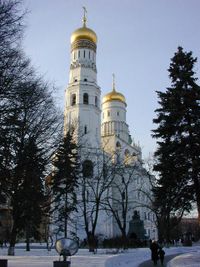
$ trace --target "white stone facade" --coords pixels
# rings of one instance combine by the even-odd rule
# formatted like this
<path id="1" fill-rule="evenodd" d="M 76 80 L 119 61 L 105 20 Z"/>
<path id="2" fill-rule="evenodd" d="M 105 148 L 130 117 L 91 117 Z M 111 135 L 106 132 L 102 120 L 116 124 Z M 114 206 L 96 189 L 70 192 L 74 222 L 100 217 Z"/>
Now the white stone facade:
<path id="1" fill-rule="evenodd" d="M 97 84 L 96 55 L 96 36 L 94 32 L 88 28 L 85 25 L 73 33 L 73 41 L 71 44 L 71 56 L 69 82 L 65 96 L 65 131 L 73 124 L 77 124 L 77 131 L 79 138 L 84 146 L 85 152 L 81 155 L 82 161 L 90 159 L 93 163 L 94 167 L 94 177 L 97 177 L 95 173 L 99 173 L 98 167 L 102 164 L 103 156 L 109 157 L 113 155 L 113 163 L 119 162 L 131 166 L 134 170 L 131 177 L 131 181 L 128 188 L 129 200 L 128 209 L 127 226 L 132 217 L 134 210 L 138 211 L 142 220 L 143 219 L 147 237 L 156 238 L 157 234 L 155 224 L 155 219 L 150 210 L 145 207 L 139 207 L 138 203 L 147 203 L 148 201 L 145 195 L 140 192 L 141 188 L 148 193 L 151 189 L 148 176 L 146 171 L 142 166 L 142 157 L 141 148 L 132 142 L 128 125 L 126 121 L 126 103 L 123 95 L 115 91 L 115 86 L 113 81 L 112 92 L 104 97 L 101 106 L 101 92 L 100 88 Z M 107 237 L 112 237 L 121 234 L 113 216 L 107 212 L 101 210 L 96 231 L 97 234 L 101 234 Z M 76 220 L 75 230 L 76 234 L 82 238 L 84 237 L 84 226 L 79 215 Z M 118 193 L 114 186 L 110 191 L 111 195 L 116 198 Z M 113 183 L 120 183 L 120 178 L 116 177 Z M 114 201 L 112 205 L 117 205 Z M 88 190 L 88 198 L 90 193 Z M 94 178 L 94 184 L 96 183 Z"/>

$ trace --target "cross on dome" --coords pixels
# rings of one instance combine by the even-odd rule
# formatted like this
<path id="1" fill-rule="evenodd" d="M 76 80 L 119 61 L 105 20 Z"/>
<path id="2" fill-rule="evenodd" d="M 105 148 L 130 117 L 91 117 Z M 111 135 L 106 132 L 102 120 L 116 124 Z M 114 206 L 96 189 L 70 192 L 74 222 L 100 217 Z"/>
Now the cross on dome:
<path id="1" fill-rule="evenodd" d="M 112 84 L 112 89 L 115 93 L 115 74 L 113 72 L 112 77 L 113 77 Z"/>
<path id="2" fill-rule="evenodd" d="M 84 13 L 83 18 L 82 22 L 83 20 L 83 27 L 86 27 L 87 18 L 86 15 L 87 11 L 86 7 L 83 6 L 83 11 Z"/>
<path id="3" fill-rule="evenodd" d="M 86 13 L 87 15 L 87 11 L 86 7 L 83 6 L 83 20 L 82 18 L 83 26 L 80 28 L 79 28 L 72 33 L 71 38 L 71 44 L 75 42 L 75 41 L 84 40 L 88 40 L 96 44 L 97 42 L 97 36 L 95 32 L 91 29 L 86 26 L 87 18 Z"/>

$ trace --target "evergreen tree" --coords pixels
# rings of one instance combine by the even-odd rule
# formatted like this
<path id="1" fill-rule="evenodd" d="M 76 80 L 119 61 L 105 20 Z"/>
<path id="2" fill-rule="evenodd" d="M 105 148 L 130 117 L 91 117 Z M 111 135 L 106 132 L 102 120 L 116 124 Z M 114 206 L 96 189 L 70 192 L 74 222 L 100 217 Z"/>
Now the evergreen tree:
<path id="1" fill-rule="evenodd" d="M 53 163 L 54 167 L 51 184 L 53 203 L 53 210 L 55 221 L 61 232 L 64 232 L 64 236 L 67 237 L 67 227 L 71 219 L 70 216 L 71 213 L 76 210 L 77 199 L 76 194 L 76 187 L 78 186 L 79 168 L 79 163 L 77 147 L 75 140 L 73 140 L 73 130 L 69 130 L 66 134 L 61 143 L 54 157 Z"/>
<path id="2" fill-rule="evenodd" d="M 154 188 L 155 200 L 154 205 L 161 210 L 161 217 L 167 218 L 167 223 L 170 229 L 170 219 L 171 215 L 176 213 L 181 216 L 184 212 L 191 210 L 191 202 L 196 200 L 198 209 L 199 218 L 200 220 L 200 137 L 200 88 L 196 82 L 197 78 L 195 78 L 194 66 L 198 59 L 192 57 L 192 52 L 184 52 L 182 48 L 178 46 L 178 50 L 172 59 L 168 70 L 171 81 L 171 87 L 167 88 L 166 92 L 157 92 L 159 99 L 160 108 L 156 109 L 157 114 L 157 118 L 152 121 L 159 126 L 153 132 L 153 137 L 158 139 L 157 143 L 158 147 L 155 153 L 157 161 L 153 169 L 159 173 L 158 185 Z"/>
<path id="3" fill-rule="evenodd" d="M 30 237 L 34 237 L 37 241 L 40 237 L 39 227 L 42 221 L 43 216 L 45 199 L 44 188 L 45 166 L 45 160 L 43 157 L 43 150 L 37 146 L 36 142 L 34 137 L 29 137 L 25 142 L 24 148 L 20 159 L 16 169 L 16 173 L 20 171 L 21 182 L 17 192 L 13 195 L 11 204 L 13 208 L 13 230 L 18 229 L 18 232 L 22 231 L 22 234 L 25 234 L 26 238 L 27 250 L 28 252 L 30 250 L 29 241 Z M 17 215 L 20 214 L 20 216 Z"/>

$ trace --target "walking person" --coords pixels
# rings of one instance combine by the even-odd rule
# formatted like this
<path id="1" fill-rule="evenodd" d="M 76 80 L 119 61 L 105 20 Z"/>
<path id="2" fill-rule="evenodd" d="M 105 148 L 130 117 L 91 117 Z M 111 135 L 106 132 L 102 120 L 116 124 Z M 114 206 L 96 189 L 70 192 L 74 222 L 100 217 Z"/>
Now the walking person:
<path id="1" fill-rule="evenodd" d="M 157 265 L 157 262 L 159 257 L 158 255 L 159 247 L 156 241 L 153 240 L 150 246 L 151 254 L 151 258 L 155 266 Z"/>
<path id="2" fill-rule="evenodd" d="M 158 253 L 161 263 L 162 267 L 163 266 L 164 260 L 165 251 L 160 247 Z"/>

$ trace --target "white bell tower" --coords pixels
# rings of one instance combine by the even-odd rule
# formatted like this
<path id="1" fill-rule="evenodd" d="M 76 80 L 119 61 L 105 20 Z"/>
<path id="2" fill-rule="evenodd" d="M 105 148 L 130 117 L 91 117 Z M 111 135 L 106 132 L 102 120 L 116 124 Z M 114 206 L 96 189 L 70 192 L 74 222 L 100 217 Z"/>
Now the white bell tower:
<path id="1" fill-rule="evenodd" d="M 86 10 L 84 7 L 83 25 L 82 27 L 74 31 L 71 36 L 71 51 L 70 68 L 69 83 L 66 90 L 65 99 L 65 132 L 72 124 L 77 128 L 79 140 L 81 144 L 86 145 L 91 148 L 99 148 L 101 143 L 100 138 L 101 113 L 100 104 L 100 97 L 101 93 L 100 88 L 97 84 L 96 54 L 97 37 L 94 31 L 86 27 Z"/>

